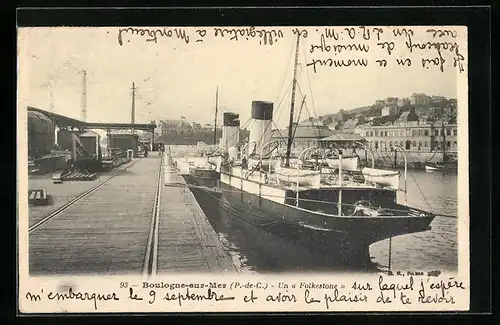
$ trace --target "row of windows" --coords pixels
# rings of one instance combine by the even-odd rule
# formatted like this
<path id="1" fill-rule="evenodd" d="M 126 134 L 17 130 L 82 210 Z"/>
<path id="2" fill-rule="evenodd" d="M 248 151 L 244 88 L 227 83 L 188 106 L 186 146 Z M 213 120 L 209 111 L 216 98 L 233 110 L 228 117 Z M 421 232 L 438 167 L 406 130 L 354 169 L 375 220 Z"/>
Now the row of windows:
<path id="1" fill-rule="evenodd" d="M 433 143 L 429 141 L 411 141 L 407 140 L 406 143 L 403 141 L 368 141 L 369 148 L 376 149 L 380 147 L 385 148 L 391 148 L 394 146 L 398 146 L 408 149 L 415 149 L 428 148 L 432 143 L 432 149 L 441 148 L 443 144 L 443 141 L 434 141 Z M 317 145 L 317 141 L 312 140 L 308 141 L 296 141 L 298 140 L 292 142 L 293 148 L 302 147 L 314 147 Z M 457 141 L 449 142 L 451 141 L 446 141 L 447 148 L 457 148 Z M 286 146 L 286 142 L 283 142 L 282 146 Z"/>
<path id="2" fill-rule="evenodd" d="M 455 137 L 457 134 L 457 129 L 446 129 L 446 135 L 451 136 L 453 134 Z M 436 136 L 440 136 L 444 135 L 441 133 L 443 133 L 441 129 L 435 129 L 434 131 L 434 135 Z"/>
<path id="3" fill-rule="evenodd" d="M 384 130 L 366 131 L 365 136 L 368 137 L 393 137 L 398 136 L 402 137 L 406 136 L 410 137 L 410 136 L 414 137 L 419 136 L 429 136 L 430 131 L 427 129 L 408 129 L 404 130 L 400 129 L 401 130 Z M 452 134 L 456 136 L 457 134 L 457 129 L 446 129 L 446 135 L 452 136 Z M 434 136 L 442 136 L 442 129 L 434 129 Z"/>
<path id="4" fill-rule="evenodd" d="M 317 146 L 317 141 L 312 140 L 308 141 L 304 140 L 306 141 L 293 141 L 293 148 L 300 147 L 313 147 Z M 285 144 L 284 144 L 285 146 L 287 145 Z"/>
<path id="5" fill-rule="evenodd" d="M 391 148 L 394 146 L 398 146 L 402 147 L 406 149 L 417 149 L 419 150 L 423 148 L 427 148 L 431 143 L 427 141 L 412 141 L 407 140 L 406 144 L 402 141 L 398 142 L 398 141 L 391 142 L 393 141 L 369 141 L 369 148 L 378 149 L 379 147 L 384 148 Z M 443 144 L 443 141 L 434 141 L 432 149 L 442 148 Z M 446 144 L 447 148 L 452 148 L 457 148 L 457 141 L 453 141 L 453 143 L 447 140 Z"/>

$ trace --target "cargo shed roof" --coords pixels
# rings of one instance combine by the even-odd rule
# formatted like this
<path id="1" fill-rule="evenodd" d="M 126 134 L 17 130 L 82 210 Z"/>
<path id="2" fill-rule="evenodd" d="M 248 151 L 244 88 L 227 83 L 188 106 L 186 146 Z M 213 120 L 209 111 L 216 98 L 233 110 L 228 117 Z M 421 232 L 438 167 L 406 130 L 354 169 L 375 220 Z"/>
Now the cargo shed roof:
<path id="1" fill-rule="evenodd" d="M 33 111 L 38 112 L 43 114 L 49 118 L 54 121 L 57 126 L 65 126 L 82 128 L 93 129 L 101 129 L 105 130 L 112 129 L 133 129 L 146 131 L 153 132 L 156 127 L 156 124 L 141 124 L 119 123 L 91 123 L 75 119 L 58 114 L 50 112 L 34 107 L 28 106 L 28 111 Z"/>
<path id="2" fill-rule="evenodd" d="M 37 108 L 29 106 L 28 107 L 28 111 L 32 111 L 41 113 L 47 117 L 48 118 L 54 121 L 55 124 L 59 126 L 64 126 L 81 127 L 86 122 L 81 121 L 71 118 L 58 114 L 50 112 Z"/>

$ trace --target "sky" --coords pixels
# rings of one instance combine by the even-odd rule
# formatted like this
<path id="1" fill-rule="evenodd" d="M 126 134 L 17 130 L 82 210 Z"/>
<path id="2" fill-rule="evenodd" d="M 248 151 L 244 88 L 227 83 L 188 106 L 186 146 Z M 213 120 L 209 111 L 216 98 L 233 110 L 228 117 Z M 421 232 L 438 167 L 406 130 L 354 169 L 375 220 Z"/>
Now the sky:
<path id="1" fill-rule="evenodd" d="M 189 44 L 181 39 L 158 36 L 157 42 L 145 41 L 148 37 L 122 32 L 122 45 L 118 43 L 119 28 L 112 27 L 21 28 L 18 33 L 18 108 L 30 106 L 48 110 L 54 104 L 54 112 L 75 118 L 81 118 L 83 69 L 87 72 L 87 122 L 130 122 L 132 101 L 131 90 L 133 81 L 136 86 L 136 123 L 148 123 L 153 120 L 184 118 L 204 124 L 214 121 L 216 89 L 218 88 L 219 125 L 223 111 L 239 112 L 242 125 L 249 119 L 253 99 L 275 102 L 274 114 L 275 124 L 281 127 L 287 125 L 291 98 L 290 88 L 293 78 L 293 61 L 296 39 L 289 27 L 273 27 L 284 35 L 272 44 L 260 45 L 258 37 L 235 41 L 227 37 L 215 37 L 213 28 L 204 27 L 206 35 L 201 43 L 195 27 L 185 29 L 190 38 Z M 403 35 L 395 39 L 389 26 L 384 29 L 382 41 L 394 41 L 395 50 L 388 56 L 387 46 L 383 50 L 372 32 L 370 42 L 357 35 L 353 41 L 344 33 L 338 41 L 326 38 L 325 43 L 330 45 L 367 43 L 370 47 L 369 53 L 354 51 L 328 52 L 315 49 L 311 54 L 311 44 L 320 45 L 324 27 L 308 27 L 308 37 L 301 39 L 299 48 L 298 83 L 296 106 L 299 111 L 302 96 L 307 95 L 301 119 L 373 104 L 376 100 L 388 97 L 409 97 L 413 92 L 457 98 L 457 78 L 466 77 L 466 73 L 459 74 L 452 65 L 454 53 L 442 49 L 442 55 L 447 62 L 442 73 L 438 67 L 422 68 L 421 58 L 436 58 L 437 50 L 416 50 L 409 54 Z M 367 67 L 329 67 L 316 64 L 316 74 L 308 63 L 329 58 L 342 60 L 367 58 Z M 466 56 L 466 31 L 456 27 L 458 37 L 443 37 L 440 41 L 458 42 L 462 55 Z M 413 42 L 437 41 L 425 28 L 414 27 Z M 396 64 L 395 58 L 412 58 L 412 66 L 404 68 Z M 374 61 L 380 58 L 388 59 L 388 67 L 382 67 Z M 335 27 L 335 31 L 342 32 L 342 27 Z"/>

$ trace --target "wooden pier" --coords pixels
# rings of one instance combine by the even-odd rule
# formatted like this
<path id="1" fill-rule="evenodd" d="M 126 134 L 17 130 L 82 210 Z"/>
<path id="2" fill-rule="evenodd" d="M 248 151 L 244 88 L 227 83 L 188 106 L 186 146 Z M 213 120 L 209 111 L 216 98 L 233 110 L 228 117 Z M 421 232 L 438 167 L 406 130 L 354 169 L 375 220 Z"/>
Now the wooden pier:
<path id="1" fill-rule="evenodd" d="M 191 192 L 187 187 L 166 185 L 162 189 L 162 202 L 168 202 L 161 205 L 161 216 L 159 224 L 159 252 L 170 252 L 167 254 L 158 254 L 158 273 L 190 272 L 207 273 L 235 272 L 235 268 L 227 254 L 222 247 L 217 234 L 210 224 L 207 218 Z M 177 181 L 180 185 L 185 184 L 184 179 L 178 175 Z"/>
<path id="2" fill-rule="evenodd" d="M 54 204 L 46 206 L 29 206 L 29 260 L 30 274 L 35 275 L 64 274 L 68 275 L 99 274 L 105 275 L 118 274 L 142 275 L 146 266 L 145 256 L 151 242 L 157 241 L 156 249 L 151 252 L 156 270 L 153 274 L 161 274 L 174 272 L 215 273 L 226 272 L 237 273 L 229 254 L 224 251 L 216 233 L 188 188 L 162 186 L 159 198 L 157 194 L 159 181 L 161 157 L 152 157 L 136 159 L 105 176 L 101 175 L 97 180 L 82 182 L 65 182 L 61 184 L 53 184 L 51 179 L 30 181 L 30 186 L 46 188 L 47 194 L 53 196 Z M 157 203 L 159 207 L 158 222 L 153 232 L 154 209 Z"/>

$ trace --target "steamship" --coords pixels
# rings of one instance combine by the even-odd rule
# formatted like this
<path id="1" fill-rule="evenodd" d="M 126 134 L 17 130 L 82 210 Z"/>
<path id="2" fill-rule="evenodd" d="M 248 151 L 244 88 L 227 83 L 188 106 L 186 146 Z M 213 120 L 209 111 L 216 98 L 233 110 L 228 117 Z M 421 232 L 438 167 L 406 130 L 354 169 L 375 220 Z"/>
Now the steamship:
<path id="1" fill-rule="evenodd" d="M 378 241 L 400 235 L 429 230 L 435 215 L 418 209 L 408 207 L 397 203 L 396 196 L 399 186 L 399 171 L 365 168 L 355 171 L 343 168 L 342 151 L 338 150 L 338 161 L 334 168 L 325 168 L 320 165 L 312 166 L 304 163 L 310 154 L 321 149 L 316 148 L 307 148 L 297 156 L 292 157 L 291 150 L 293 135 L 294 96 L 292 95 L 288 138 L 285 157 L 275 156 L 280 148 L 279 142 L 271 141 L 271 131 L 274 103 L 264 101 L 252 101 L 249 142 L 237 150 L 239 139 L 239 120 L 226 115 L 223 126 L 222 149 L 225 153 L 222 159 L 211 158 L 220 174 L 221 195 L 215 198 L 208 190 L 206 194 L 220 201 L 220 208 L 229 210 L 238 214 L 238 219 L 267 228 L 277 224 L 289 225 L 299 240 L 317 241 L 330 247 L 329 254 L 333 254 L 339 263 L 364 264 L 370 263 L 369 245 Z M 295 68 L 292 89 L 293 95 L 296 85 L 296 70 Z M 297 66 L 299 39 L 297 39 L 297 49 L 295 57 L 295 66 Z M 353 176 L 363 174 L 362 180 Z"/>

